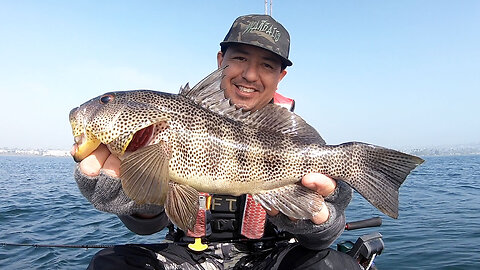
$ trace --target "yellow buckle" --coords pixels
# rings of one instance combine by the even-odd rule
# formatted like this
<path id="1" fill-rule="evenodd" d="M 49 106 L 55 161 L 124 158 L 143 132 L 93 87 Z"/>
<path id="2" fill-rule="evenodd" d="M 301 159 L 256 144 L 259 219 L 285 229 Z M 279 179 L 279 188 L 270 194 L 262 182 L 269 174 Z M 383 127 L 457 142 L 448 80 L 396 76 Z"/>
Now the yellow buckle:
<path id="1" fill-rule="evenodd" d="M 204 244 L 201 243 L 201 238 L 195 238 L 195 242 L 191 244 L 188 244 L 188 246 L 191 250 L 198 251 L 203 251 L 207 249 L 208 247 L 208 245 Z"/>

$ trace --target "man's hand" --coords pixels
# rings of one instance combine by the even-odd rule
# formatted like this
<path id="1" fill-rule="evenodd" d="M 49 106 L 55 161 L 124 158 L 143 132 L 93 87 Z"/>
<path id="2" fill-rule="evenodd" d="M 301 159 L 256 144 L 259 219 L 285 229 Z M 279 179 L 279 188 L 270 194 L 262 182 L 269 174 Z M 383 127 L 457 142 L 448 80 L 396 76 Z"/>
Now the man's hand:
<path id="1" fill-rule="evenodd" d="M 318 173 L 311 173 L 306 175 L 302 179 L 302 184 L 307 187 L 319 193 L 321 196 L 326 197 L 334 192 L 336 185 L 336 181 L 330 178 L 325 175 Z M 329 217 L 329 211 L 327 207 L 323 207 L 321 211 L 311 219 L 313 223 L 317 224 L 321 224 L 327 221 Z M 278 210 L 272 209 L 271 211 L 267 211 L 268 215 L 275 216 L 280 212 Z"/>
<path id="2" fill-rule="evenodd" d="M 106 174 L 112 177 L 119 178 L 120 176 L 120 169 L 121 161 L 109 151 L 106 145 L 102 144 L 82 161 L 79 164 L 80 171 L 84 174 L 91 177 L 95 177 L 99 175 L 101 169 Z M 150 214 L 143 214 L 137 213 L 135 216 L 148 219 L 157 216 Z"/>
<path id="3" fill-rule="evenodd" d="M 101 144 L 98 148 L 83 160 L 79 164 L 81 172 L 88 176 L 94 177 L 99 175 L 101 168 L 108 175 L 114 177 L 120 177 L 119 167 L 120 169 L 120 160 L 112 154 L 105 145 Z"/>

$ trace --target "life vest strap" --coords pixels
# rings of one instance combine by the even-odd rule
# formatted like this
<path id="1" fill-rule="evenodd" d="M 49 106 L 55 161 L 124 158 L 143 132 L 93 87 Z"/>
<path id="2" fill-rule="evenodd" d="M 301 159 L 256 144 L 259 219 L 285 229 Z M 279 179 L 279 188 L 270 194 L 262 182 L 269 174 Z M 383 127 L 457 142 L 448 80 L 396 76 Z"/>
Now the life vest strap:
<path id="1" fill-rule="evenodd" d="M 199 237 L 204 237 L 206 234 L 206 211 L 210 209 L 210 200 L 211 198 L 208 193 L 199 193 L 199 209 L 197 213 L 196 223 L 194 226 L 193 231 L 189 230 L 188 229 L 187 236 L 196 238 Z"/>
<path id="2" fill-rule="evenodd" d="M 241 229 L 241 234 L 246 237 L 250 239 L 259 239 L 263 236 L 265 227 L 266 216 L 266 212 L 264 208 L 259 204 L 254 201 L 252 195 L 248 194 L 247 197 L 247 202 L 245 203 L 245 207 L 244 211 L 242 224 Z"/>

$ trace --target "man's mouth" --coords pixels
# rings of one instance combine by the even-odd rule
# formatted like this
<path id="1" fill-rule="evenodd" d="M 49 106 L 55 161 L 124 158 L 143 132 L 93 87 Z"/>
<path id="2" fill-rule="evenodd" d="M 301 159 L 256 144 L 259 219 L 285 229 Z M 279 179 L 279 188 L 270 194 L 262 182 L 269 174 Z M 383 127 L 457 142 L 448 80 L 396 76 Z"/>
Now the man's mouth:
<path id="1" fill-rule="evenodd" d="M 242 86 L 237 86 L 238 89 L 242 92 L 248 93 L 252 93 L 256 91 L 255 89 Z"/>

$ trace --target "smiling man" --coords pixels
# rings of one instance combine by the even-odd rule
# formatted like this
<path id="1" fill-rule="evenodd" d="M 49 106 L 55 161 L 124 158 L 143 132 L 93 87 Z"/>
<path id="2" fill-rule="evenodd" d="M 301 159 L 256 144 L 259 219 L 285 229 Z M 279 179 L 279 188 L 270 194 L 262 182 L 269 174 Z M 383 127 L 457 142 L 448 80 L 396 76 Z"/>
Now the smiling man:
<path id="1" fill-rule="evenodd" d="M 255 111 L 262 108 L 271 101 L 277 89 L 278 84 L 287 72 L 281 62 L 279 57 L 267 50 L 249 45 L 222 43 L 224 47 L 228 47 L 219 52 L 217 56 L 219 67 L 229 66 L 224 72 L 224 76 L 221 86 L 225 92 L 225 97 L 238 107 L 247 110 Z"/>
<path id="2" fill-rule="evenodd" d="M 246 195 L 237 197 L 213 194 L 201 194 L 201 205 L 193 231 L 184 232 L 175 228 L 170 224 L 162 206 L 152 205 L 138 205 L 125 196 L 118 178 L 119 174 L 120 160 L 111 154 L 105 146 L 101 145 L 97 150 L 80 162 L 75 173 L 75 177 L 82 194 L 98 209 L 116 214 L 129 229 L 138 234 L 153 234 L 169 226 L 169 233 L 166 237 L 174 243 L 153 245 L 131 246 L 118 246 L 100 251 L 91 261 L 89 269 L 272 269 L 361 269 L 351 257 L 328 248 L 343 231 L 345 224 L 344 210 L 350 201 L 352 192 L 348 186 L 321 174 L 311 173 L 302 178 L 300 183 L 325 197 L 325 207 L 310 220 L 295 220 L 284 215 L 273 209 L 267 212 Z M 278 84 L 287 74 L 286 67 L 292 65 L 289 56 L 290 37 L 286 29 L 269 15 L 246 15 L 236 19 L 221 45 L 221 50 L 217 55 L 218 67 L 225 67 L 221 84 L 225 96 L 238 108 L 250 111 L 259 110 L 268 104 L 274 102 Z"/>

